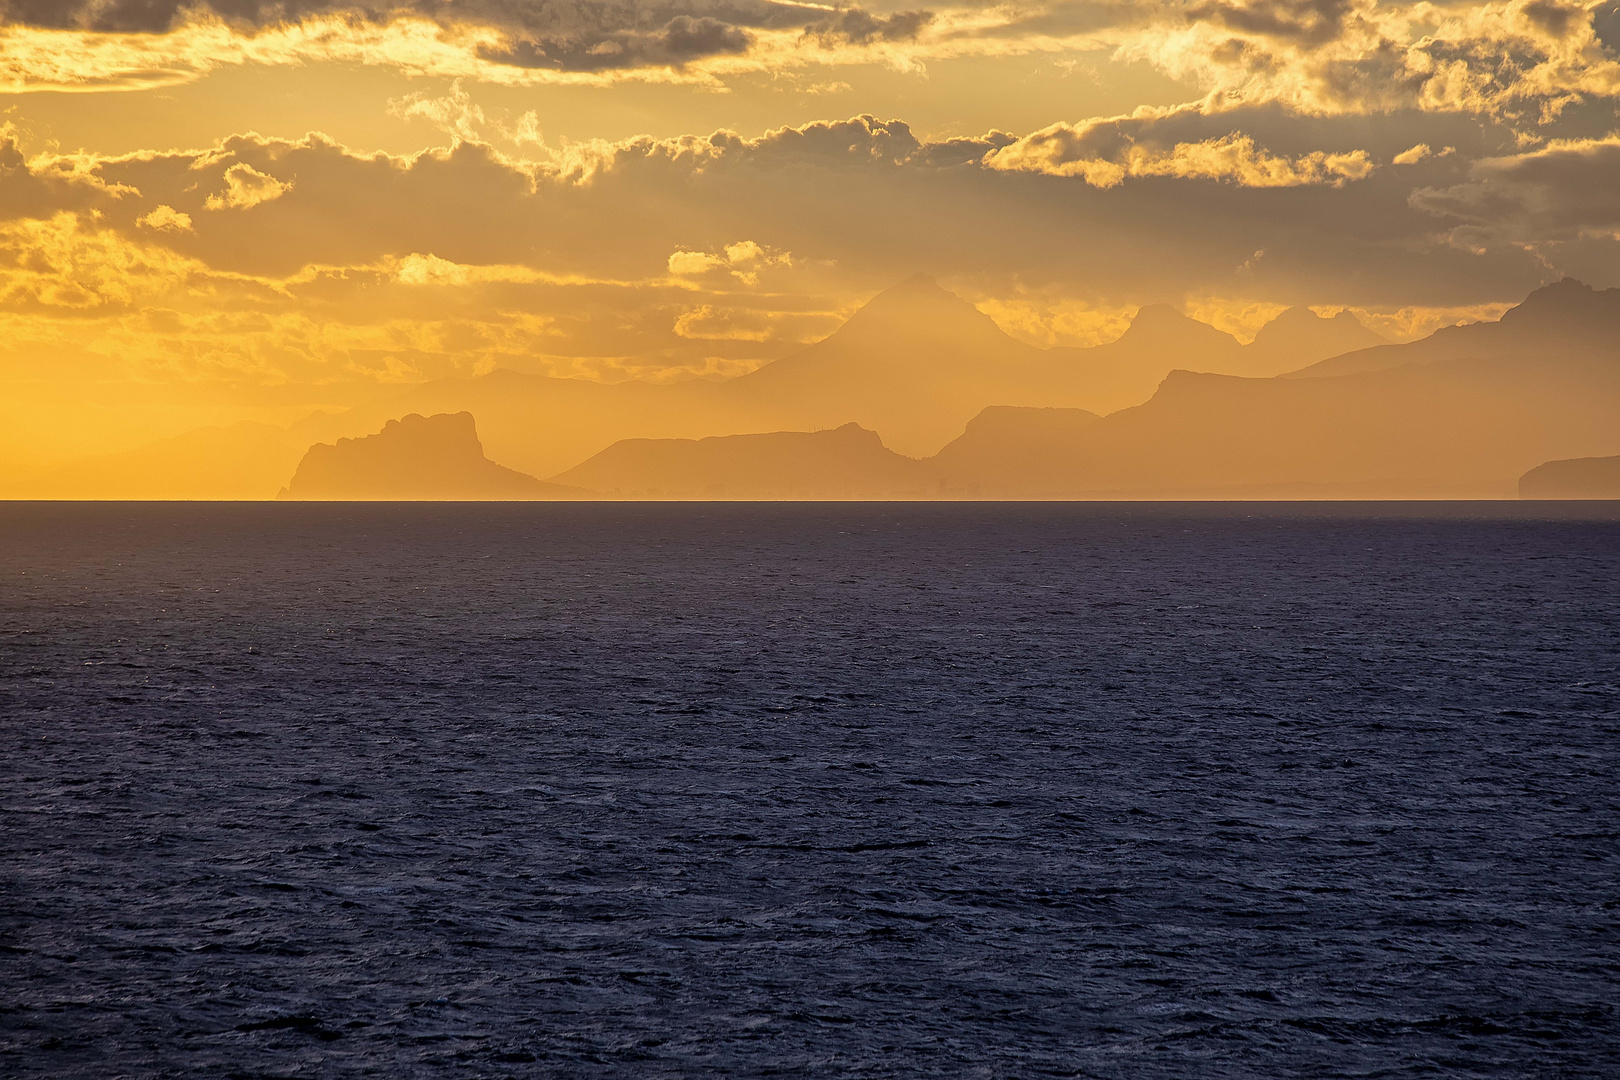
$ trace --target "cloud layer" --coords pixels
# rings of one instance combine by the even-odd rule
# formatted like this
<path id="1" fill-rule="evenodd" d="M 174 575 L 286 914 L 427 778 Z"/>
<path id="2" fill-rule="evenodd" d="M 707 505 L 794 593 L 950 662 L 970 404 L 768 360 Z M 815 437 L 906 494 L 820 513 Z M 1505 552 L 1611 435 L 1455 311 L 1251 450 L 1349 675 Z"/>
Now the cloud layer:
<path id="1" fill-rule="evenodd" d="M 661 77 L 714 78 L 703 61 L 735 61 L 720 70 L 766 66 L 796 55 L 800 62 L 881 56 L 885 49 L 913 44 L 936 18 L 924 9 L 878 14 L 856 7 L 832 7 L 789 0 L 631 0 L 609 3 L 570 4 L 539 0 L 410 0 L 359 4 L 342 0 L 59 0 L 0 0 L 5 53 L 0 65 L 14 87 L 71 86 L 84 89 L 134 87 L 196 76 L 223 64 L 343 60 L 396 65 L 407 70 L 518 82 L 573 77 L 612 77 L 625 73 L 662 73 Z"/>
<path id="2" fill-rule="evenodd" d="M 547 0 L 205 0 L 2 0 L 0 14 L 5 39 L 0 71 L 13 87 L 122 88 L 196 76 L 221 65 L 336 60 L 393 65 L 405 70 L 506 82 L 623 78 L 718 80 L 739 73 L 820 64 L 880 63 L 913 68 L 933 59 L 1107 48 L 1119 62 L 1143 62 L 1200 90 L 1210 109 L 1275 102 L 1315 115 L 1403 110 L 1466 111 L 1530 121 L 1550 120 L 1567 108 L 1620 96 L 1620 16 L 1613 0 L 1587 7 L 1568 0 L 1515 0 L 1482 4 L 1383 3 L 1376 0 L 1053 0 L 1020 6 L 974 3 L 884 11 L 777 0 L 620 0 L 612 3 L 562 4 Z"/>
<path id="3" fill-rule="evenodd" d="M 361 153 L 319 135 L 292 141 L 237 135 L 208 150 L 111 156 L 46 154 L 27 159 L 11 141 L 0 147 L 0 323 L 25 352 L 115 356 L 132 371 L 266 384 L 419 379 L 507 366 L 608 378 L 738 372 L 824 334 L 870 293 L 918 270 L 940 274 L 1032 341 L 1072 341 L 1119 328 L 1136 305 L 1168 299 L 1241 324 L 1256 301 L 1356 307 L 1382 317 L 1386 331 L 1513 298 L 1571 269 L 1606 285 L 1620 262 L 1620 145 L 1613 137 L 1557 142 L 1515 153 L 1512 128 L 1416 113 L 1353 146 L 1348 129 L 1324 147 L 1320 122 L 1272 105 L 1212 112 L 1191 108 L 1043 130 L 941 140 L 920 139 L 905 123 L 866 116 L 780 128 L 752 138 L 733 133 L 575 145 L 526 161 L 471 140 L 409 156 Z M 1427 153 L 1414 153 L 1413 131 L 1426 134 Z"/>

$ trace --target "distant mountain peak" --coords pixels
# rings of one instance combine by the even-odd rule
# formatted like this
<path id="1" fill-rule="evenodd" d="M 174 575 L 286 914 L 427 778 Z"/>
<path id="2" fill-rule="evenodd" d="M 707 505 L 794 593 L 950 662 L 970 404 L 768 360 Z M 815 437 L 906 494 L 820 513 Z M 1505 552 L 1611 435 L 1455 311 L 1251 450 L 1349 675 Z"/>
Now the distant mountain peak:
<path id="1" fill-rule="evenodd" d="M 1261 332 L 1301 328 L 1314 328 L 1326 324 L 1347 327 L 1355 326 L 1365 329 L 1365 325 L 1354 313 L 1347 309 L 1342 309 L 1333 316 L 1320 316 L 1309 307 L 1297 305 L 1288 308 L 1262 327 Z"/>
<path id="2" fill-rule="evenodd" d="M 1192 339 L 1236 345 L 1234 340 L 1218 329 L 1189 316 L 1170 304 L 1156 303 L 1141 307 L 1125 332 L 1118 340 L 1119 344 L 1142 345 L 1173 342 L 1179 345 Z"/>
<path id="3" fill-rule="evenodd" d="M 1563 338 L 1581 347 L 1613 352 L 1615 339 L 1620 335 L 1620 288 L 1603 290 L 1595 289 L 1573 278 L 1567 277 L 1531 292 L 1525 300 L 1502 315 L 1498 325 L 1516 340 L 1529 335 L 1532 339 Z"/>
<path id="4" fill-rule="evenodd" d="M 1133 319 L 1132 325 L 1151 325 L 1155 323 L 1178 323 L 1193 320 L 1178 308 L 1168 303 L 1153 303 L 1141 306 Z"/>
<path id="5" fill-rule="evenodd" d="M 932 337 L 990 333 L 1001 335 L 1001 331 L 990 317 L 978 310 L 973 304 L 942 287 L 929 275 L 917 274 L 877 294 L 854 314 L 832 337 L 847 340 L 873 333 L 890 333 L 900 331 Z"/>
<path id="6" fill-rule="evenodd" d="M 935 278 L 927 274 L 916 274 L 878 293 L 863 306 L 860 310 L 879 309 L 898 304 L 914 304 L 918 302 L 927 302 L 953 306 L 973 307 L 967 301 L 939 285 Z"/>
<path id="7" fill-rule="evenodd" d="M 1531 292 L 1525 302 L 1530 302 L 1538 297 L 1571 296 L 1588 296 L 1598 291 L 1573 276 L 1565 276 L 1557 281 L 1541 287 Z"/>
<path id="8" fill-rule="evenodd" d="M 1282 363 L 1278 369 L 1264 373 L 1274 374 L 1308 365 L 1329 357 L 1389 343 L 1386 339 L 1367 327 L 1350 310 L 1342 310 L 1332 317 L 1320 317 L 1308 307 L 1294 305 L 1260 328 L 1251 346 L 1260 353 L 1275 354 Z"/>
<path id="9" fill-rule="evenodd" d="M 1501 321 L 1506 323 L 1539 317 L 1583 317 L 1601 309 L 1619 307 L 1620 290 L 1599 291 L 1572 277 L 1566 277 L 1558 281 L 1541 287 L 1533 291 L 1520 303 L 1504 314 Z"/>

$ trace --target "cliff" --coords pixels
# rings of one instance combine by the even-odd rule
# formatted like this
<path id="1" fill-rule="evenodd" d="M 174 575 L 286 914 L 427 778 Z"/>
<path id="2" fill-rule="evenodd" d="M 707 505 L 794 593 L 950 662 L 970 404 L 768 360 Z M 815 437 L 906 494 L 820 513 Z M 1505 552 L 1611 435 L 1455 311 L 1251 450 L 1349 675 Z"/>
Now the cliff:
<path id="1" fill-rule="evenodd" d="M 498 500 L 563 498 L 581 494 L 499 465 L 485 457 L 472 414 L 464 412 L 425 417 L 416 413 L 387 423 L 378 434 L 309 447 L 281 498 L 300 500 Z"/>

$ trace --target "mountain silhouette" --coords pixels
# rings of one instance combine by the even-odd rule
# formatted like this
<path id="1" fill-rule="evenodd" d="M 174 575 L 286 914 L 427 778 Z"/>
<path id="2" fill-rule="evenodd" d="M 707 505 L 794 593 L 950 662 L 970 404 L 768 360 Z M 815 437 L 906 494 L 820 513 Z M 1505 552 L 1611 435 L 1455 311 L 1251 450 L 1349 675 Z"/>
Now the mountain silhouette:
<path id="1" fill-rule="evenodd" d="M 289 491 L 442 491 L 442 497 L 550 497 L 533 477 L 571 473 L 597 454 L 591 476 L 610 490 L 699 492 L 714 487 L 765 494 L 942 490 L 967 497 L 1188 492 L 1510 494 L 1520 473 L 1546 460 L 1615 454 L 1617 344 L 1620 340 L 1620 289 L 1600 292 L 1568 279 L 1538 290 L 1496 322 L 1447 328 L 1421 341 L 1332 351 L 1378 339 L 1349 314 L 1323 319 L 1302 308 L 1288 309 L 1247 345 L 1166 305 L 1146 305 L 1119 339 L 1091 348 L 1037 348 L 1006 335 L 987 315 L 924 276 L 879 293 L 829 337 L 730 381 L 605 383 L 502 371 L 384 391 L 348 413 L 311 416 L 287 431 L 205 430 L 132 452 L 132 462 L 168 462 L 168 477 L 130 491 L 106 480 L 125 466 L 85 461 L 59 474 L 110 494 L 236 497 L 268 495 L 299 447 L 369 436 L 396 416 L 474 413 L 492 456 L 530 475 L 511 476 L 484 457 L 472 425 L 422 460 L 460 463 L 455 478 L 384 462 L 416 460 L 406 451 L 345 450 L 316 452 Z M 789 489 L 771 490 L 761 463 L 722 466 L 720 459 L 777 444 L 745 441 L 698 452 L 669 445 L 658 453 L 688 456 L 681 468 L 657 464 L 648 444 L 632 455 L 624 440 L 692 442 L 750 432 L 807 437 L 853 425 L 879 434 L 881 454 L 857 459 L 826 438 L 798 465 Z M 908 466 L 885 472 L 884 455 L 930 461 L 920 474 Z M 835 459 L 854 471 L 841 489 L 830 477 Z"/>
<path id="2" fill-rule="evenodd" d="M 1354 314 L 1344 310 L 1332 318 L 1323 318 L 1303 307 L 1289 308 L 1261 328 L 1251 345 L 1241 345 L 1234 337 L 1186 315 L 1168 304 L 1141 307 L 1125 333 L 1115 341 L 1087 349 L 1069 349 L 1081 366 L 1082 394 L 1090 411 L 1108 413 L 1144 402 L 1172 369 L 1258 377 L 1274 376 L 1348 351 L 1384 343 L 1384 339 L 1365 327 Z"/>
<path id="3" fill-rule="evenodd" d="M 850 499 L 919 497 L 930 493 L 929 473 L 920 463 L 887 449 L 877 434 L 852 423 L 831 430 L 740 435 L 699 439 L 632 439 L 620 441 L 578 466 L 553 478 L 553 482 L 584 488 L 610 496 L 691 499 Z"/>
<path id="4" fill-rule="evenodd" d="M 1125 332 L 1115 341 L 1088 349 L 1071 350 L 1095 361 L 1105 358 L 1128 357 L 1134 360 L 1161 357 L 1178 362 L 1200 357 L 1217 366 L 1236 361 L 1244 348 L 1232 336 L 1190 317 L 1168 304 L 1152 304 L 1140 308 Z"/>
<path id="5" fill-rule="evenodd" d="M 1320 317 L 1306 307 L 1291 307 L 1263 326 L 1247 349 L 1242 365 L 1230 367 L 1221 373 L 1261 377 L 1275 376 L 1342 354 L 1387 344 L 1387 340 L 1368 328 L 1351 312 L 1343 310 L 1331 317 Z"/>
<path id="6" fill-rule="evenodd" d="M 1168 304 L 1152 304 L 1139 309 L 1124 334 L 1116 340 L 1093 347 L 1050 350 L 1055 355 L 1068 357 L 1072 365 L 1066 384 L 1073 388 L 1064 402 L 1050 401 L 1046 404 L 1079 407 L 1098 413 L 1107 413 L 1144 402 L 1170 370 L 1181 367 L 1202 371 L 1224 371 L 1244 365 L 1244 348 L 1233 336 L 1189 317 Z"/>
<path id="7" fill-rule="evenodd" d="M 1442 328 L 1421 341 L 1363 349 L 1330 358 L 1287 374 L 1288 378 L 1322 377 L 1380 370 L 1407 364 L 1467 358 L 1547 359 L 1560 366 L 1573 359 L 1595 360 L 1601 365 L 1613 359 L 1620 337 L 1620 289 L 1596 290 L 1574 279 L 1567 278 L 1532 292 L 1525 301 L 1504 313 L 1500 320 Z"/>
<path id="8" fill-rule="evenodd" d="M 1520 497 L 1526 499 L 1620 499 L 1620 455 L 1549 461 L 1527 472 L 1520 478 L 1518 488 Z"/>
<path id="9" fill-rule="evenodd" d="M 1509 497 L 1523 471 L 1548 459 L 1613 454 L 1620 443 L 1620 335 L 1610 336 L 1616 295 L 1565 283 L 1542 291 L 1495 323 L 1474 324 L 1436 345 L 1433 340 L 1377 347 L 1379 366 L 1340 375 L 1255 379 L 1179 371 L 1171 373 L 1148 402 L 1007 453 L 974 455 L 966 440 L 939 455 L 983 490 L 1001 495 L 1127 497 Z"/>
<path id="10" fill-rule="evenodd" d="M 998 406 L 982 409 L 940 453 L 915 465 L 922 487 L 938 497 L 1029 498 L 1401 498 L 1510 497 L 1526 468 L 1551 459 L 1620 452 L 1620 337 L 1604 335 L 1612 296 L 1567 284 L 1537 294 L 1497 322 L 1467 327 L 1465 356 L 1450 356 L 1427 341 L 1376 349 L 1393 360 L 1375 369 L 1299 378 L 1253 378 L 1186 371 L 1171 371 L 1148 401 L 1100 417 L 1083 409 Z M 628 494 L 673 490 L 671 476 L 703 475 L 714 497 L 786 496 L 806 489 L 799 479 L 772 478 L 773 458 L 755 452 L 769 440 L 798 446 L 815 459 L 823 487 L 840 469 L 849 468 L 850 492 L 873 489 L 855 480 L 868 465 L 843 465 L 812 435 L 785 433 L 680 444 L 622 443 L 592 461 L 612 464 L 611 489 Z M 1111 353 L 1126 370 L 1137 341 L 1183 340 L 1209 355 L 1221 341 L 1172 309 L 1148 308 Z M 604 472 L 570 471 L 562 479 L 588 486 L 608 486 Z M 747 470 L 747 485 L 720 482 L 730 471 Z M 692 464 L 693 446 L 708 447 L 702 470 Z M 1353 336 L 1356 326 L 1338 322 L 1330 332 Z M 1290 321 L 1312 333 L 1320 329 L 1294 315 Z M 863 433 L 875 449 L 879 437 Z"/>
<path id="11" fill-rule="evenodd" d="M 498 370 L 482 376 L 443 379 L 387 392 L 371 403 L 339 415 L 314 418 L 302 427 L 314 441 L 331 441 L 342 436 L 376 431 L 388 418 L 410 413 L 470 412 L 476 416 L 483 443 L 492 457 L 530 475 L 546 476 L 570 467 L 619 439 L 638 437 L 699 437 L 711 434 L 766 430 L 774 425 L 741 414 L 716 398 L 714 383 L 694 382 L 663 384 L 641 381 L 611 383 Z"/>
<path id="12" fill-rule="evenodd" d="M 831 427 L 850 421 L 881 431 L 889 444 L 906 454 L 929 454 L 951 439 L 972 416 L 989 404 L 1043 404 L 1050 395 L 1072 396 L 1065 360 L 1010 337 L 987 316 L 925 276 L 917 276 L 878 295 L 826 339 L 718 388 L 750 413 L 789 428 Z"/>
<path id="13" fill-rule="evenodd" d="M 1142 403 L 1170 370 L 1246 371 L 1259 366 L 1293 369 L 1326 355 L 1324 338 L 1298 357 L 1281 362 L 1165 305 L 1142 308 L 1122 338 L 1093 348 L 1038 348 L 1010 337 L 976 307 L 919 275 L 878 294 L 829 337 L 727 382 L 605 383 L 499 371 L 473 379 L 449 379 L 409 388 L 343 417 L 323 420 L 322 439 L 374 429 L 385 418 L 407 412 L 473 411 L 493 455 L 536 475 L 553 475 L 623 438 L 691 438 L 747 432 L 828 430 L 852 422 L 881 433 L 886 444 L 906 456 L 933 455 L 983 409 L 993 405 L 1082 408 L 1101 413 Z"/>
<path id="14" fill-rule="evenodd" d="M 425 417 L 416 413 L 387 423 L 377 435 L 310 446 L 281 498 L 304 500 L 463 500 L 556 498 L 579 494 L 491 462 L 484 454 L 472 414 L 464 412 Z"/>
<path id="15" fill-rule="evenodd" d="M 827 339 L 724 385 L 723 390 L 748 403 L 754 417 L 784 426 L 827 426 L 851 419 L 881 432 L 888 443 L 905 454 L 924 455 L 938 450 L 989 405 L 1078 408 L 1102 414 L 1145 402 L 1168 373 L 1178 368 L 1219 373 L 1270 375 L 1297 368 L 1338 352 L 1382 341 L 1348 313 L 1325 320 L 1304 309 L 1291 309 L 1250 346 L 1163 303 L 1141 307 L 1120 339 L 1093 347 L 1040 349 L 1015 340 L 970 303 L 942 288 L 928 276 L 917 276 L 878 295 Z"/>
<path id="16" fill-rule="evenodd" d="M 1047 446 L 1068 444 L 1101 419 L 1095 414 L 1082 409 L 998 407 L 987 408 L 968 423 L 963 434 L 948 444 L 930 461 L 940 482 L 942 492 L 955 497 L 994 496 L 1008 493 L 1011 489 L 1005 478 L 1039 461 Z"/>

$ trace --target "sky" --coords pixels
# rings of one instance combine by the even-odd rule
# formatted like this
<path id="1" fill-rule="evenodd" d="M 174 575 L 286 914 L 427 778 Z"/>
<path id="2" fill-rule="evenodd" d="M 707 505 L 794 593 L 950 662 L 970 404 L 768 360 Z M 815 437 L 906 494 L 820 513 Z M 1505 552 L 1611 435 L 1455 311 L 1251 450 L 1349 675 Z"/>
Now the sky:
<path id="1" fill-rule="evenodd" d="M 508 368 L 601 380 L 718 377 L 745 372 L 823 337 L 876 292 L 921 271 L 970 300 L 1011 334 L 1036 345 L 1088 345 L 1117 336 L 1140 305 L 1165 302 L 1244 338 L 1288 305 L 1352 311 L 1392 341 L 1499 313 L 1539 285 L 1571 275 L 1598 287 L 1620 286 L 1620 0 L 1441 4 L 1306 0 L 820 5 L 767 0 L 281 0 L 0 0 L 0 465 L 18 469 L 123 447 L 206 423 L 291 420 L 317 409 L 339 409 L 389 386 Z"/>

